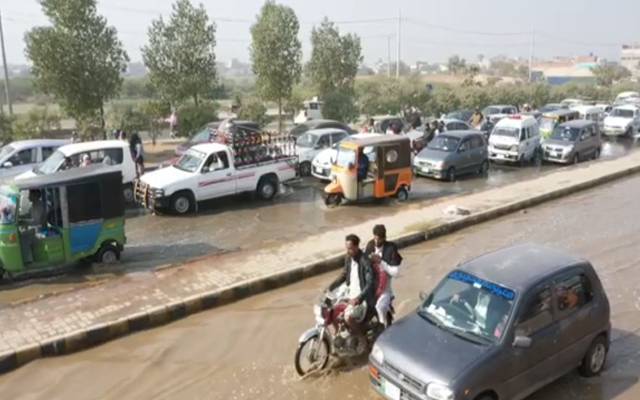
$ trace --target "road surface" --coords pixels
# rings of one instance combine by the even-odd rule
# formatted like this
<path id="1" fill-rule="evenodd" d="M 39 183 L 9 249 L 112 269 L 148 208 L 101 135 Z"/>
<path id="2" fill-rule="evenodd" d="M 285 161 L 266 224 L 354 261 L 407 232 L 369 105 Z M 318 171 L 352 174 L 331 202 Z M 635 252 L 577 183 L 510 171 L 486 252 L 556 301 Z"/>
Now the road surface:
<path id="1" fill-rule="evenodd" d="M 16 400 L 57 399 L 221 399 L 230 400 L 253 399 L 321 400 L 348 399 L 380 399 L 369 387 L 366 366 L 350 365 L 310 379 L 299 380 L 292 366 L 298 335 L 313 324 L 312 305 L 336 273 L 330 273 L 210 311 L 195 315 L 161 328 L 132 335 L 86 351 L 68 356 L 37 360 L 13 372 L 0 376 L 0 398 Z M 459 262 L 498 248 L 527 241 L 541 243 L 563 249 L 592 261 L 603 282 L 612 306 L 613 342 L 607 368 L 602 377 L 587 379 L 571 374 L 533 395 L 529 400 L 579 400 L 640 399 L 640 310 L 640 253 L 640 208 L 636 205 L 640 194 L 640 176 L 636 176 L 588 191 L 404 250 L 405 262 L 401 275 L 394 283 L 397 298 L 396 307 L 400 316 L 412 311 L 418 303 L 418 295 L 421 290 L 431 290 L 443 276 Z"/>

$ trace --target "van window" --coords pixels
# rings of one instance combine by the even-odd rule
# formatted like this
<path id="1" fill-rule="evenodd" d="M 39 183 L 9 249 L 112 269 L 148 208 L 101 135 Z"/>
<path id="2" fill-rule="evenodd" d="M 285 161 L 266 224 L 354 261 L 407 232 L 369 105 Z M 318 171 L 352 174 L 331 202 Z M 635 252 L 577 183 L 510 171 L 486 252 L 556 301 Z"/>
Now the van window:
<path id="1" fill-rule="evenodd" d="M 550 325 L 553 320 L 553 315 L 551 306 L 552 300 L 551 290 L 549 286 L 544 286 L 541 288 L 537 289 L 529 296 L 519 317 L 516 329 L 516 335 L 529 336 L 537 332 Z"/>
<path id="2" fill-rule="evenodd" d="M 557 282 L 554 289 L 555 291 L 557 308 L 561 316 L 567 315 L 589 303 L 592 299 L 592 285 L 588 278 L 583 274 L 577 274 L 572 275 Z"/>
<path id="3" fill-rule="evenodd" d="M 518 140 L 522 141 L 526 140 L 528 136 L 528 132 L 527 134 L 528 129 L 526 128 L 522 128 L 521 131 L 520 135 L 520 139 Z"/>
<path id="4" fill-rule="evenodd" d="M 109 148 L 107 149 L 102 149 L 85 152 L 78 153 L 71 156 L 70 159 L 73 167 L 77 167 L 80 166 L 82 159 L 85 154 L 88 155 L 91 161 L 91 164 L 95 164 L 116 165 L 122 164 L 123 160 L 123 148 Z"/>
<path id="5" fill-rule="evenodd" d="M 10 161 L 14 166 L 19 165 L 25 165 L 35 163 L 37 162 L 37 153 L 36 149 L 27 149 L 18 152 L 18 153 L 11 157 Z"/>
<path id="6" fill-rule="evenodd" d="M 43 161 L 47 159 L 56 149 L 57 148 L 51 147 L 43 147 L 42 150 L 42 159 Z"/>

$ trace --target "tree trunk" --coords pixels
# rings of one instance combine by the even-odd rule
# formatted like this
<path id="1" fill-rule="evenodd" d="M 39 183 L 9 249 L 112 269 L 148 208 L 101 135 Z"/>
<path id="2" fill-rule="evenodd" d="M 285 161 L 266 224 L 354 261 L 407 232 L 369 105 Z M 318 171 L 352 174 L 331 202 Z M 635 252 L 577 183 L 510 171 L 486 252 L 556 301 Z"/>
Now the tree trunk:
<path id="1" fill-rule="evenodd" d="M 105 127 L 104 108 L 104 103 L 101 103 L 100 108 L 100 125 L 104 141 L 105 140 L 107 140 L 107 135 Z"/>
<path id="2" fill-rule="evenodd" d="M 196 107 L 200 106 L 199 105 L 199 103 L 198 94 L 194 94 L 194 102 Z"/>
<path id="3" fill-rule="evenodd" d="M 278 130 L 279 134 L 282 134 L 282 127 L 283 129 L 282 122 L 282 100 L 280 97 L 278 100 Z"/>

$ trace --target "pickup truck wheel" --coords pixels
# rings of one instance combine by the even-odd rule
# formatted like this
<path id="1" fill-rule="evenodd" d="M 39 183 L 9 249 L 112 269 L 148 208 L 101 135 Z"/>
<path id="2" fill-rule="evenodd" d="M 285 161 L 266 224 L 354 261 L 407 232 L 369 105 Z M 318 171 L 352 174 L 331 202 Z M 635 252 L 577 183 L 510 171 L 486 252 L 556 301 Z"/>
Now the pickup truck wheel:
<path id="1" fill-rule="evenodd" d="M 260 182 L 257 189 L 257 193 L 260 199 L 265 200 L 269 200 L 273 199 L 276 194 L 278 189 L 277 185 L 278 185 L 276 180 L 272 178 L 263 178 Z"/>
<path id="2" fill-rule="evenodd" d="M 171 199 L 171 208 L 176 214 L 183 215 L 189 212 L 192 208 L 192 199 L 190 195 L 184 192 L 180 192 L 173 195 Z"/>
<path id="3" fill-rule="evenodd" d="M 630 137 L 630 138 L 633 137 L 633 131 L 634 131 L 633 127 L 630 126 L 625 133 L 625 136 Z"/>
<path id="4" fill-rule="evenodd" d="M 300 176 L 303 177 L 307 177 L 311 175 L 311 163 L 309 162 L 304 162 L 299 165 Z"/>
<path id="5" fill-rule="evenodd" d="M 134 201 L 134 192 L 133 185 L 131 184 L 126 184 L 123 189 L 123 199 L 124 197 L 125 204 L 132 204 Z"/>

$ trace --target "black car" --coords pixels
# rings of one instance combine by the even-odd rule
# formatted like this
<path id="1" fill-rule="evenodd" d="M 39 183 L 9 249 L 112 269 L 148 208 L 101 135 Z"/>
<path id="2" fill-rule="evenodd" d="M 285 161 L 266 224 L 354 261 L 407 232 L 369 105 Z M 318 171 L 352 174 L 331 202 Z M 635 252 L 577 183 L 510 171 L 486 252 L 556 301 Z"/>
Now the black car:
<path id="1" fill-rule="evenodd" d="M 318 119 L 316 120 L 311 120 L 297 125 L 290 131 L 290 135 L 297 138 L 309 130 L 324 129 L 326 128 L 343 130 L 351 134 L 353 134 L 357 132 L 347 125 L 341 122 L 333 120 Z"/>

